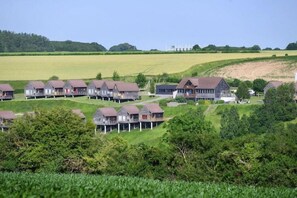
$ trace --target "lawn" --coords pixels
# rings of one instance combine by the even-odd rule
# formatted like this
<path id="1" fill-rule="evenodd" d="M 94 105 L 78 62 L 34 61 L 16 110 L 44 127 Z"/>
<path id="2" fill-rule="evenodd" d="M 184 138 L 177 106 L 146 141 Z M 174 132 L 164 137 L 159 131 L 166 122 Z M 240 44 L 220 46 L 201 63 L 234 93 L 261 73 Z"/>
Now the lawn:
<path id="1" fill-rule="evenodd" d="M 290 55 L 297 55 L 297 51 L 266 51 L 259 53 L 227 53 L 183 54 L 158 54 L 136 55 L 83 55 L 61 56 L 0 56 L 0 69 L 1 73 L 0 80 L 5 80 L 9 81 L 18 80 L 45 80 L 54 75 L 58 75 L 60 79 L 87 79 L 94 78 L 100 71 L 104 77 L 111 77 L 113 72 L 116 71 L 122 76 L 134 76 L 140 73 L 147 75 L 153 75 L 162 74 L 163 72 L 170 73 L 177 73 L 185 71 L 195 65 L 210 62 L 229 59 L 254 58 L 259 57 L 270 57 L 274 54 L 278 56 L 284 56 L 286 53 Z"/>

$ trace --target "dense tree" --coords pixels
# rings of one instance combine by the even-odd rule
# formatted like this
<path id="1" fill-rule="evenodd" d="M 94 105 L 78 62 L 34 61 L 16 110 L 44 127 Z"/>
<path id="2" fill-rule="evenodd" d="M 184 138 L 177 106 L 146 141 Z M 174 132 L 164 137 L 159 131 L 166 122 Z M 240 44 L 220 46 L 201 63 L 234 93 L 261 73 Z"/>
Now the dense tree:
<path id="1" fill-rule="evenodd" d="M 139 73 L 136 78 L 135 81 L 135 83 L 137 83 L 139 87 L 143 88 L 146 84 L 147 82 L 147 80 L 144 74 L 140 73 Z"/>
<path id="2" fill-rule="evenodd" d="M 195 111 L 192 110 L 183 115 L 179 115 L 170 120 L 167 127 L 167 134 L 166 139 L 170 145 L 172 145 L 172 149 L 178 152 L 182 157 L 184 162 L 187 163 L 187 154 L 192 151 L 195 150 L 203 151 L 207 149 L 210 145 L 203 141 L 204 138 L 206 138 L 207 134 L 214 134 L 215 130 L 210 121 L 206 121 L 202 111 L 199 109 Z"/>
<path id="3" fill-rule="evenodd" d="M 235 137 L 238 137 L 242 135 L 247 134 L 249 130 L 249 126 L 248 117 L 245 115 L 240 119 L 238 112 L 238 110 L 233 105 L 230 110 L 226 109 L 223 113 L 221 119 L 221 123 L 220 134 L 221 138 L 226 139 L 231 139 Z"/>
<path id="4" fill-rule="evenodd" d="M 59 80 L 59 77 L 55 75 L 54 75 L 50 77 L 49 80 Z"/>
<path id="5" fill-rule="evenodd" d="M 100 71 L 96 76 L 97 81 L 98 80 L 102 80 L 102 75 Z"/>
<path id="6" fill-rule="evenodd" d="M 86 124 L 76 115 L 69 110 L 58 108 L 49 111 L 43 110 L 36 110 L 33 115 L 26 115 L 22 118 L 15 121 L 6 137 L 6 146 L 4 146 L 13 152 L 11 152 L 5 156 L 7 166 L 2 169 L 10 169 L 12 168 L 11 164 L 14 164 L 18 170 L 29 170 L 34 172 L 45 171 L 50 172 L 65 171 L 73 172 L 82 171 L 84 162 L 83 157 L 85 155 L 94 148 L 93 141 L 92 139 L 94 126 L 91 124 Z"/>
<path id="7" fill-rule="evenodd" d="M 201 47 L 197 44 L 193 46 L 192 49 L 192 50 L 196 51 L 201 50 Z"/>
<path id="8" fill-rule="evenodd" d="M 257 51 L 261 50 L 260 46 L 259 45 L 255 45 L 253 46 L 249 49 L 254 50 L 259 50 Z"/>
<path id="9" fill-rule="evenodd" d="M 120 77 L 117 71 L 114 71 L 113 74 L 112 79 L 115 81 L 119 81 L 120 79 Z"/>
<path id="10" fill-rule="evenodd" d="M 249 91 L 248 87 L 245 82 L 241 82 L 239 85 L 237 90 L 236 93 L 237 98 L 241 101 L 245 99 L 249 99 L 250 97 Z"/>
<path id="11" fill-rule="evenodd" d="M 267 84 L 267 83 L 268 82 L 263 79 L 255 79 L 253 82 L 253 86 L 252 86 L 254 91 L 257 92 L 264 92 L 264 89 Z"/>
<path id="12" fill-rule="evenodd" d="M 106 48 L 103 46 L 99 44 L 94 42 L 92 43 L 88 43 L 76 42 L 68 40 L 69 41 L 51 41 L 51 45 L 53 46 L 55 52 L 56 51 L 61 51 L 78 52 L 87 52 L 102 51 L 106 51 Z"/>
<path id="13" fill-rule="evenodd" d="M 150 93 L 155 93 L 155 83 L 153 79 L 151 79 L 150 82 Z"/>
<path id="14" fill-rule="evenodd" d="M 297 42 L 293 43 L 289 43 L 286 48 L 286 50 L 297 50 Z"/>
<path id="15" fill-rule="evenodd" d="M 113 46 L 108 50 L 110 51 L 137 51 L 137 48 L 135 46 L 131 45 L 128 43 L 124 43 L 117 45 Z"/>
<path id="16" fill-rule="evenodd" d="M 252 88 L 253 87 L 253 83 L 251 81 L 247 80 L 245 81 L 244 81 L 248 88 Z"/>
<path id="17" fill-rule="evenodd" d="M 69 41 L 51 41 L 46 37 L 34 34 L 18 33 L 7 31 L 0 31 L 0 52 L 41 52 L 64 51 L 74 51 L 81 52 L 85 51 L 89 52 L 94 51 L 106 51 L 106 49 L 101 45 L 97 43 L 85 43 Z"/>

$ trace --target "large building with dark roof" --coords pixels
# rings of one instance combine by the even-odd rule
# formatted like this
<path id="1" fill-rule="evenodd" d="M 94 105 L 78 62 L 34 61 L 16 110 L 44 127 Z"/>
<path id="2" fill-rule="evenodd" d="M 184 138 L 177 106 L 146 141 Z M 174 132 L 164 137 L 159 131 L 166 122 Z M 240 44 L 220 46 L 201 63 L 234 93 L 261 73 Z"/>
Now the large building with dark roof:
<path id="1" fill-rule="evenodd" d="M 230 88 L 226 81 L 221 77 L 193 77 L 189 78 L 183 78 L 177 86 L 178 93 L 176 94 L 179 96 L 185 97 L 186 99 L 199 100 L 220 100 L 222 96 L 223 97 L 229 94 L 230 94 Z"/>

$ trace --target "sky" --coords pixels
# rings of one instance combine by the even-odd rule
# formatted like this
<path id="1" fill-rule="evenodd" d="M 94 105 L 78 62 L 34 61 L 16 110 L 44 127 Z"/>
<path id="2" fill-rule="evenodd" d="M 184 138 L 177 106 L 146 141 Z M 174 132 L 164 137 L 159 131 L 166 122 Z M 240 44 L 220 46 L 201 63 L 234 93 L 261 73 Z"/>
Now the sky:
<path id="1" fill-rule="evenodd" d="M 32 33 L 45 36 L 51 40 L 63 41 L 68 40 L 84 42 L 96 42 L 108 48 L 117 44 L 127 42 L 142 50 L 156 49 L 165 50 L 172 46 L 192 46 L 197 43 L 202 47 L 212 44 L 219 46 L 229 45 L 234 46 L 251 46 L 257 44 L 263 48 L 268 47 L 276 47 L 285 48 L 289 42 L 297 42 L 297 0 L 182 0 L 75 0 L 0 0 L 0 30 L 7 30 L 17 32 Z"/>

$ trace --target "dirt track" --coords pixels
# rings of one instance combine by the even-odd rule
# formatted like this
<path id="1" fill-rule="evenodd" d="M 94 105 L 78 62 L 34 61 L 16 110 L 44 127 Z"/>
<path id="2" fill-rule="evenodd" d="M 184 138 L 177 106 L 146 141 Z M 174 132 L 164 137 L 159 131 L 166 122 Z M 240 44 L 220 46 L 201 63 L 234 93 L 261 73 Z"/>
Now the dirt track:
<path id="1" fill-rule="evenodd" d="M 295 80 L 294 79 L 295 73 L 297 73 L 297 64 L 296 62 L 292 63 L 293 62 L 275 61 L 264 61 L 260 62 L 252 62 L 235 65 L 225 67 L 219 70 L 212 75 L 219 76 L 220 76 L 228 78 L 237 78 L 243 80 L 253 80 L 257 78 L 262 78 L 269 81 L 270 80 L 278 80 L 286 82 L 290 82 Z"/>

